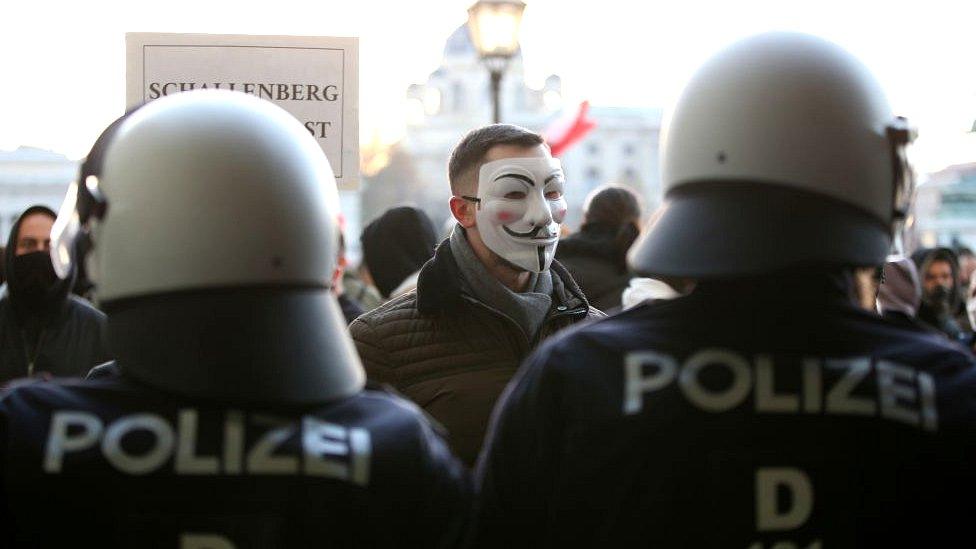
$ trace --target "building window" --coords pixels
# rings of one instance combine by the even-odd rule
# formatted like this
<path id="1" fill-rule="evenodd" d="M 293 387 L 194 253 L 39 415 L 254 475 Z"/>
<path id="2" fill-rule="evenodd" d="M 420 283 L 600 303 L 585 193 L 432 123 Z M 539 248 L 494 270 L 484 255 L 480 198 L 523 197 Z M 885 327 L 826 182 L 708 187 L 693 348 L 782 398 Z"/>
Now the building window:
<path id="1" fill-rule="evenodd" d="M 598 144 L 594 142 L 592 142 L 588 144 L 587 149 L 588 153 L 592 156 L 594 155 L 598 155 L 600 151 L 600 148 Z"/>
<path id="2" fill-rule="evenodd" d="M 623 154 L 628 157 L 633 157 L 637 149 L 633 143 L 626 143 L 623 147 Z"/>
<path id="3" fill-rule="evenodd" d="M 588 181 L 599 181 L 602 176 L 601 172 L 599 168 L 594 166 L 592 166 L 587 169 L 586 173 L 586 177 Z"/>

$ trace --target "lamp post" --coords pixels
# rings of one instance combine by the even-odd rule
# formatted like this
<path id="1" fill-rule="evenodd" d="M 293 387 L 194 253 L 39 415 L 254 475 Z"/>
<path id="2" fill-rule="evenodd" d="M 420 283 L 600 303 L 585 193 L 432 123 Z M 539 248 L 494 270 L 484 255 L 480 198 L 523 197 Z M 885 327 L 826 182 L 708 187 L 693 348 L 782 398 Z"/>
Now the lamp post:
<path id="1" fill-rule="evenodd" d="M 475 47 L 490 73 L 491 91 L 493 107 L 493 123 L 499 123 L 501 119 L 500 112 L 500 93 L 502 76 L 509 60 L 515 55 L 519 46 L 518 34 L 525 3 L 520 0 L 479 0 L 468 9 L 468 25 L 470 34 Z"/>

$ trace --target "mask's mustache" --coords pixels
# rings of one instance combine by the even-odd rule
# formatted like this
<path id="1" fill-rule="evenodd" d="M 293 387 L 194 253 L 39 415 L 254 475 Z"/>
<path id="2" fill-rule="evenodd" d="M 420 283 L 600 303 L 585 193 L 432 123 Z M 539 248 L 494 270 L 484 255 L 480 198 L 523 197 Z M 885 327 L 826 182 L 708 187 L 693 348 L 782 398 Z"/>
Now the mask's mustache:
<path id="1" fill-rule="evenodd" d="M 518 238 L 547 239 L 554 237 L 554 233 L 550 232 L 548 225 L 544 226 L 538 226 L 526 232 L 517 232 L 510 229 L 504 225 L 502 227 L 505 232 L 511 236 Z M 541 231 L 543 234 L 539 234 Z"/>

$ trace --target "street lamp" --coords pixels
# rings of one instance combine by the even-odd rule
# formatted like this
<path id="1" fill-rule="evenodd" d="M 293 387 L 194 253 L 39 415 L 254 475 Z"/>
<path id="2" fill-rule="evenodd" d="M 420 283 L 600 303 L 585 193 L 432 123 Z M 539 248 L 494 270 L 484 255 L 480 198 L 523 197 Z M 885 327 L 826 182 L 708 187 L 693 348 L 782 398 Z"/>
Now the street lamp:
<path id="1" fill-rule="evenodd" d="M 468 9 L 468 27 L 475 47 L 490 73 L 494 123 L 500 123 L 500 85 L 505 66 L 518 50 L 519 45 L 518 34 L 525 3 L 520 0 L 479 0 Z"/>

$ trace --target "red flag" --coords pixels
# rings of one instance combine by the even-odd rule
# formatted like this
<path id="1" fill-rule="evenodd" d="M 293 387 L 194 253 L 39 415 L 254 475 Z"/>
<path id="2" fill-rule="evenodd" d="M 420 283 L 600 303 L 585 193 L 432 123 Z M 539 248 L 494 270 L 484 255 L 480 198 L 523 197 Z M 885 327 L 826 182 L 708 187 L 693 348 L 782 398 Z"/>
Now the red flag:
<path id="1" fill-rule="evenodd" d="M 589 101 L 583 101 L 579 106 L 574 116 L 561 118 L 552 123 L 544 132 L 545 138 L 550 147 L 552 156 L 558 157 L 597 126 L 595 121 L 587 118 L 589 107 Z"/>

